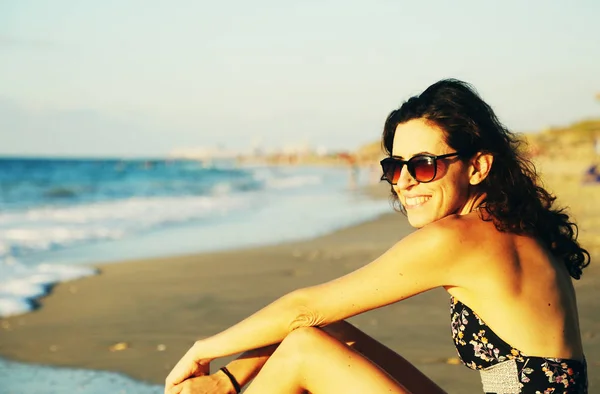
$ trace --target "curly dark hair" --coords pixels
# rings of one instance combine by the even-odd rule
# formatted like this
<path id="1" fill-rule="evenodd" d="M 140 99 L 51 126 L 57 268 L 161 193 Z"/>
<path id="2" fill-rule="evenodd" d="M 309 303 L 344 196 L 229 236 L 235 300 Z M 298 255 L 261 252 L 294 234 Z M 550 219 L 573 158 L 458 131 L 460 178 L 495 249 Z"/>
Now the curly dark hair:
<path id="1" fill-rule="evenodd" d="M 590 263 L 590 255 L 577 241 L 578 228 L 563 208 L 554 207 L 556 197 L 542 187 L 534 165 L 525 155 L 525 151 L 522 147 L 523 141 L 501 124 L 491 107 L 485 103 L 471 85 L 455 79 L 444 79 L 430 86 L 422 94 L 410 98 L 398 109 L 391 112 L 385 123 L 382 139 L 382 145 L 387 154 L 391 155 L 396 126 L 414 119 L 425 119 L 443 130 L 447 145 L 460 152 L 463 160 L 467 160 L 478 152 L 491 154 L 494 158 L 492 167 L 486 179 L 478 185 L 479 191 L 487 193 L 483 207 L 486 212 L 485 220 L 493 221 L 496 228 L 500 231 L 531 235 L 539 238 L 554 255 L 563 260 L 570 275 L 576 279 L 580 279 L 583 269 Z M 398 198 L 392 187 L 392 198 L 398 203 Z"/>

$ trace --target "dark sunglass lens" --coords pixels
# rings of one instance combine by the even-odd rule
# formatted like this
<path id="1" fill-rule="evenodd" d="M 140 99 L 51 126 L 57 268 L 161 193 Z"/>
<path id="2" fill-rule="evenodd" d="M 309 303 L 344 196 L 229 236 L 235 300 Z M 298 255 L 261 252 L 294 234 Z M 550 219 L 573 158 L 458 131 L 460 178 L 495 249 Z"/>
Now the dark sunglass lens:
<path id="1" fill-rule="evenodd" d="M 403 163 L 402 163 L 390 158 L 381 161 L 381 163 L 383 172 L 383 176 L 385 180 L 392 184 L 397 184 L 399 179 Z"/>
<path id="2" fill-rule="evenodd" d="M 424 156 L 418 157 L 418 156 L 411 159 L 412 174 L 415 179 L 420 182 L 427 182 L 432 181 L 435 176 L 436 164 L 435 158 Z"/>

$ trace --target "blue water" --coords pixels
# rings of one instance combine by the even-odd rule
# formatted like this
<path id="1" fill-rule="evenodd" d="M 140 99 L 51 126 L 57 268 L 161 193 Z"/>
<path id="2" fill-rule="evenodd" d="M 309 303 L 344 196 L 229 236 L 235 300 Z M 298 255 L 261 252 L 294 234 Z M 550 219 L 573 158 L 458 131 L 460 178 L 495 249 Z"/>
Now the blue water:
<path id="1" fill-rule="evenodd" d="M 386 201 L 374 201 L 363 196 L 350 186 L 348 168 L 236 166 L 234 162 L 225 161 L 207 166 L 200 162 L 183 160 L 123 160 L 25 159 L 0 159 L 0 317 L 27 313 L 36 307 L 35 299 L 45 294 L 53 283 L 96 274 L 92 263 L 235 248 L 309 238 L 370 219 L 391 209 Z M 0 360 L 0 393 L 53 393 L 72 392 L 72 386 L 60 384 L 65 379 L 93 383 L 79 385 L 75 393 L 120 392 L 113 387 L 128 386 L 127 393 L 151 393 L 157 389 L 111 373 L 42 367 Z M 359 173 L 358 185 L 366 183 L 369 173 Z M 18 386 L 24 379 L 33 387 L 29 389 Z"/>
<path id="2" fill-rule="evenodd" d="M 163 394 L 165 387 L 136 381 L 121 374 L 101 371 L 66 368 L 59 368 L 39 365 L 35 366 L 16 362 L 10 362 L 0 359 L 0 394 Z"/>
<path id="3" fill-rule="evenodd" d="M 236 168 L 233 163 L 228 164 L 224 162 L 220 167 L 205 168 L 201 162 L 180 160 L 134 160 L 14 159 L 0 158 L 0 210 L 41 206 L 60 206 L 120 200 L 135 197 L 185 196 L 210 194 L 219 184 L 234 182 L 238 191 L 254 190 L 265 186 L 261 181 L 253 178 L 252 171 Z"/>

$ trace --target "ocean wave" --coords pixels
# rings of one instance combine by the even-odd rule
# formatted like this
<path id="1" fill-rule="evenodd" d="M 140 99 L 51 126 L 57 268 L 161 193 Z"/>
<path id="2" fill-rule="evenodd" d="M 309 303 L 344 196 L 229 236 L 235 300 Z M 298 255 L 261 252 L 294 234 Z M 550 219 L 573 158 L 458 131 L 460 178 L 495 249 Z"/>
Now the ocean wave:
<path id="1" fill-rule="evenodd" d="M 51 250 L 97 241 L 119 239 L 129 235 L 160 228 L 169 225 L 229 214 L 246 206 L 246 202 L 240 197 L 226 196 L 196 196 L 174 197 L 139 198 L 62 207 L 42 207 L 25 210 L 0 213 L 0 258 L 11 256 L 20 257 L 32 252 Z"/>
<path id="2" fill-rule="evenodd" d="M 37 159 L 0 159 L 0 209 L 5 210 L 29 208 L 45 205 L 83 204 L 95 202 L 127 199 L 137 197 L 161 197 L 209 194 L 216 183 L 228 182 L 239 185 L 244 190 L 256 190 L 263 186 L 259 183 L 252 183 L 252 171 L 244 168 L 237 168 L 231 163 L 222 163 L 223 167 L 206 168 L 201 163 L 193 161 L 147 160 L 95 160 Z"/>

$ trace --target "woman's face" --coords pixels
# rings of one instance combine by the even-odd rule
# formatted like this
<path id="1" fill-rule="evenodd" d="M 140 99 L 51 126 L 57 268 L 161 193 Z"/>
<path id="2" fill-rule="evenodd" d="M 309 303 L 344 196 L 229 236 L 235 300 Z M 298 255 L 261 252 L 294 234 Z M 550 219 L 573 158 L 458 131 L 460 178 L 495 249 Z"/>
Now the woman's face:
<path id="1" fill-rule="evenodd" d="M 419 228 L 452 214 L 465 214 L 465 206 L 469 199 L 469 164 L 464 162 L 457 156 L 437 160 L 437 174 L 433 181 L 426 183 L 421 183 L 415 180 L 409 173 L 406 164 L 402 169 L 400 177 L 394 189 L 401 203 L 406 210 L 409 222 L 413 227 Z M 416 155 L 425 153 L 438 156 L 444 154 L 455 153 L 455 151 L 445 143 L 443 131 L 432 123 L 422 119 L 415 119 L 398 125 L 395 132 L 392 155 L 407 160 Z"/>

